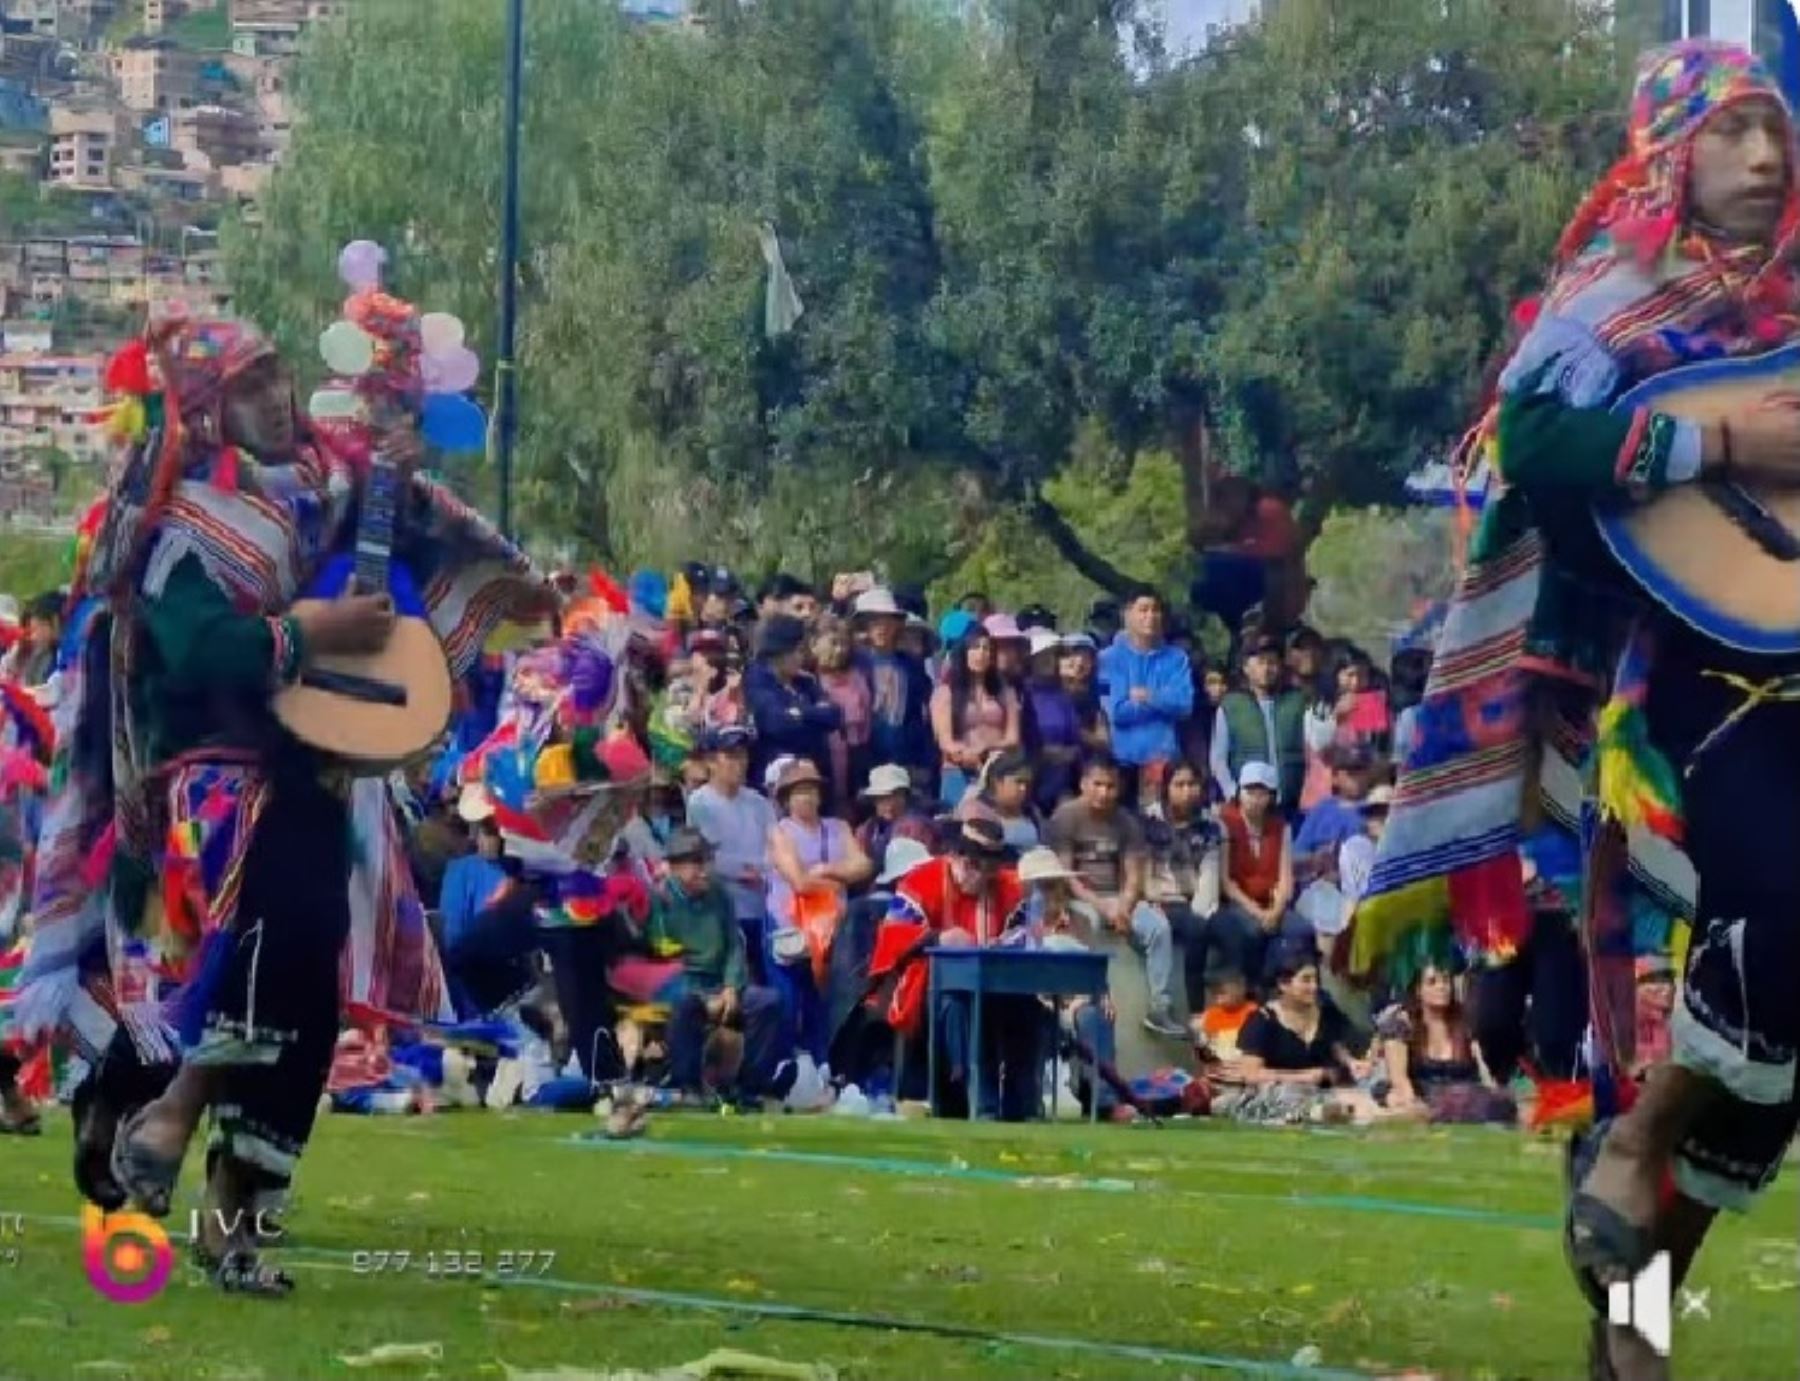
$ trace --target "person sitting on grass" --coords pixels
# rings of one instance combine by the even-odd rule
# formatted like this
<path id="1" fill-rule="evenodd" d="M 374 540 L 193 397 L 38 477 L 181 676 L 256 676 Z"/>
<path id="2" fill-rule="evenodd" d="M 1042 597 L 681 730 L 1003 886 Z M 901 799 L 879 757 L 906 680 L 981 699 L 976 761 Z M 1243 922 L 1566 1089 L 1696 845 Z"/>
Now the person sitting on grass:
<path id="1" fill-rule="evenodd" d="M 1319 1121 L 1372 1121 L 1379 1113 L 1373 1099 L 1358 1089 L 1336 1087 L 1368 1078 L 1371 1067 L 1348 1049 L 1349 1027 L 1333 1006 L 1321 1001 L 1317 960 L 1305 949 L 1287 948 L 1275 966 L 1276 996 L 1247 1019 L 1238 1033 L 1238 1059 L 1222 1064 L 1209 1076 L 1228 1090 L 1213 1100 L 1212 1111 L 1236 1120 L 1277 1125 Z"/>
<path id="2" fill-rule="evenodd" d="M 741 1031 L 744 1049 L 735 1090 L 749 1100 L 786 1095 L 778 1076 L 784 1049 L 784 1022 L 780 997 L 772 989 L 750 985 L 744 939 L 729 891 L 711 872 L 712 846 L 698 830 L 684 826 L 673 831 L 667 851 L 668 876 L 653 894 L 647 933 L 653 952 L 680 958 L 690 987 L 671 1015 L 669 1035 L 672 1082 L 685 1094 L 726 1093 L 732 1090 L 704 1089 L 703 1060 L 709 1033 L 722 1028 Z"/>
<path id="3" fill-rule="evenodd" d="M 1250 997 L 1248 984 L 1243 974 L 1233 970 L 1220 970 L 1209 979 L 1206 1008 L 1191 1022 L 1196 1049 L 1202 1061 L 1228 1065 L 1238 1060 L 1240 1053 L 1239 1037 L 1244 1026 L 1259 1009 L 1258 1004 Z"/>
<path id="4" fill-rule="evenodd" d="M 1438 1122 L 1511 1122 L 1517 1115 L 1511 1098 L 1496 1086 L 1483 1061 L 1466 1012 L 1457 993 L 1452 965 L 1447 961 L 1431 961 L 1419 968 L 1403 1005 L 1380 1025 L 1382 1049 L 1390 1084 L 1385 1106 L 1389 1113 Z"/>

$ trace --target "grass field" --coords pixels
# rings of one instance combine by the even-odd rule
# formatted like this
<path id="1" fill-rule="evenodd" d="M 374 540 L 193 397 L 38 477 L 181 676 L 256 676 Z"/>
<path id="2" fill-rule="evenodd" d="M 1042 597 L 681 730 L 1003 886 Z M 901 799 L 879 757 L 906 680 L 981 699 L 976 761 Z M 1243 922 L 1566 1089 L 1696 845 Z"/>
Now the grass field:
<path id="1" fill-rule="evenodd" d="M 622 1147 L 574 1143 L 588 1119 L 464 1114 L 423 1120 L 326 1118 L 302 1172 L 283 1257 L 302 1289 L 281 1303 L 224 1299 L 183 1265 L 156 1299 L 131 1307 L 103 1301 L 84 1276 L 61 1117 L 40 1141 L 0 1140 L 0 1226 L 23 1214 L 23 1231 L 0 1243 L 0 1377 L 247 1381 L 366 1376 L 473 1378 L 569 1369 L 561 1380 L 682 1364 L 721 1346 L 831 1366 L 843 1377 L 1017 1378 L 1431 1373 L 1463 1377 L 1565 1377 L 1579 1373 L 1583 1318 L 1560 1258 L 1556 1146 L 1504 1133 L 1265 1131 L 1202 1123 L 1157 1128 L 1013 1127 L 786 1118 L 661 1117 L 647 1140 Z M 1791 1174 L 1749 1217 L 1722 1225 L 1700 1273 L 1710 1316 L 1678 1322 L 1674 1347 L 1682 1378 L 1787 1378 L 1800 1369 L 1800 1260 Z M 556 1253 L 506 1285 L 429 1278 L 424 1257 L 479 1250 L 491 1272 L 510 1253 Z M 339 1360 L 386 1344 L 440 1344 L 441 1358 L 359 1369 Z"/>

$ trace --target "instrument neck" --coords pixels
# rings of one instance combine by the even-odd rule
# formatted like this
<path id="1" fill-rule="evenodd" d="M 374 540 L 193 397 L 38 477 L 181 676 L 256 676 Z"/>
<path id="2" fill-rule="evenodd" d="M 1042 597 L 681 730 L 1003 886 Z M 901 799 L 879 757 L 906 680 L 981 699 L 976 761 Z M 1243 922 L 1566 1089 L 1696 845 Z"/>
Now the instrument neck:
<path id="1" fill-rule="evenodd" d="M 378 450 L 373 453 L 363 494 L 355 539 L 354 570 L 356 588 L 366 594 L 388 589 L 393 544 L 400 496 L 401 476 L 399 467 Z"/>

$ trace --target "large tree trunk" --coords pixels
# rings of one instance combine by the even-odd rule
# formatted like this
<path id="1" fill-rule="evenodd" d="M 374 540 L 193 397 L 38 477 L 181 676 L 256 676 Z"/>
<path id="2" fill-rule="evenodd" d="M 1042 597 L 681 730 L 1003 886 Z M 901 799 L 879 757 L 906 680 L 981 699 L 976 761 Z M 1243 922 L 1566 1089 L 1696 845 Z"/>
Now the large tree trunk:
<path id="1" fill-rule="evenodd" d="M 1123 571 L 1087 546 L 1062 513 L 1040 494 L 1035 494 L 1027 501 L 1027 510 L 1032 520 L 1065 559 L 1083 575 L 1115 596 L 1124 597 L 1133 587 L 1145 583 Z"/>

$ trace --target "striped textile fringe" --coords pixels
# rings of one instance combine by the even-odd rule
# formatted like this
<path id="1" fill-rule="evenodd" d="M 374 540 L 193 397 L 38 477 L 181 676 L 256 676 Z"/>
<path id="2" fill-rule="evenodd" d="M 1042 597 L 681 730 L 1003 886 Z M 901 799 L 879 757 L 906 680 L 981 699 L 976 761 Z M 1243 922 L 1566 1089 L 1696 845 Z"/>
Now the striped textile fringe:
<path id="1" fill-rule="evenodd" d="M 1418 739 L 1402 767 L 1395 803 L 1366 895 L 1357 907 L 1349 951 L 1350 972 L 1369 976 L 1402 947 L 1426 953 L 1432 942 L 1415 932 L 1448 926 L 1454 914 L 1461 940 L 1490 961 L 1505 958 L 1522 939 L 1529 924 L 1519 857 L 1521 804 L 1532 752 L 1526 714 L 1528 676 L 1520 665 L 1545 559 L 1541 539 L 1531 531 L 1491 560 L 1472 563 L 1464 573 L 1444 624 L 1430 683 L 1417 717 Z"/>

